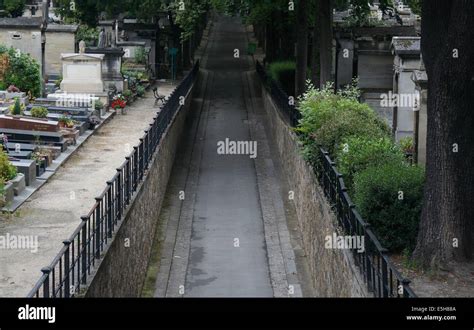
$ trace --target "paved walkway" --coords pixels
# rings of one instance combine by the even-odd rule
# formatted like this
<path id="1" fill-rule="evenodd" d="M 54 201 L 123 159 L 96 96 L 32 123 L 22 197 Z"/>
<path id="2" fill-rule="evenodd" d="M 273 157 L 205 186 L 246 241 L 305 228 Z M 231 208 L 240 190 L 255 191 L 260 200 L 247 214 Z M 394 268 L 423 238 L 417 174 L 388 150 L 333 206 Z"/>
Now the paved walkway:
<path id="1" fill-rule="evenodd" d="M 201 95 L 194 100 L 191 116 L 191 123 L 177 157 L 165 200 L 165 206 L 160 217 L 161 229 L 158 233 L 159 268 L 154 296 L 159 297 L 274 297 L 300 296 L 301 292 L 295 264 L 295 259 L 286 222 L 283 198 L 278 175 L 274 167 L 264 129 L 258 126 L 247 71 L 252 69 L 250 58 L 244 54 L 247 44 L 246 33 L 238 18 L 222 17 L 216 19 L 209 40 L 208 48 L 202 61 L 204 76 Z M 257 154 L 255 159 L 248 154 L 224 155 L 218 153 L 217 145 L 224 140 L 257 143 Z M 234 58 L 235 49 L 240 49 L 240 58 Z"/>
<path id="2" fill-rule="evenodd" d="M 118 114 L 96 132 L 83 145 L 56 173 L 43 187 L 32 195 L 18 210 L 13 216 L 0 218 L 0 236 L 16 235 L 23 236 L 38 235 L 39 250 L 34 254 L 29 250 L 0 250 L 0 297 L 23 297 L 29 292 L 41 275 L 40 269 L 48 265 L 60 250 L 63 240 L 69 238 L 80 222 L 80 216 L 88 213 L 94 202 L 94 197 L 98 196 L 106 187 L 106 181 L 113 177 L 116 168 L 124 162 L 126 156 L 133 150 L 133 146 L 138 144 L 158 108 L 154 107 L 154 98 L 152 92 L 148 92 L 145 98 L 137 101 L 128 109 L 126 115 Z M 160 83 L 160 93 L 167 95 L 174 89 L 175 84 L 167 83 Z"/>

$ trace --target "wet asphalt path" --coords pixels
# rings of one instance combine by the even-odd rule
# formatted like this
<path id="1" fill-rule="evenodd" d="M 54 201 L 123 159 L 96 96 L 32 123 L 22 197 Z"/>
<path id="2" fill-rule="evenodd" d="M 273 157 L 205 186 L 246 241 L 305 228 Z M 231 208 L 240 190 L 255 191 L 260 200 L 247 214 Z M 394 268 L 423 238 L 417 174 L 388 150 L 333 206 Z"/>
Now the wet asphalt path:
<path id="1" fill-rule="evenodd" d="M 217 143 L 227 138 L 231 141 L 250 141 L 247 110 L 245 104 L 243 90 L 242 72 L 249 69 L 247 59 L 243 56 L 234 58 L 234 50 L 244 51 L 246 47 L 245 33 L 238 20 L 225 17 L 215 23 L 212 46 L 208 49 L 208 57 L 205 69 L 213 72 L 213 79 L 209 86 L 209 107 L 202 152 L 194 211 L 189 261 L 186 279 L 186 296 L 196 297 L 209 296 L 273 296 L 267 260 L 262 220 L 254 161 L 247 155 L 218 155 L 217 150 Z"/>

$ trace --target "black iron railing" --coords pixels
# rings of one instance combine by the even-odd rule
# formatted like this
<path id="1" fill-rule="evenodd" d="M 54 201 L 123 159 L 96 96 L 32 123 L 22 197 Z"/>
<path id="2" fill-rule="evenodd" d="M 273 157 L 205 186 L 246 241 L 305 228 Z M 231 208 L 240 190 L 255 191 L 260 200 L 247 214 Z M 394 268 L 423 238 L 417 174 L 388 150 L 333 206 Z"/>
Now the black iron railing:
<path id="1" fill-rule="evenodd" d="M 357 237 L 364 237 L 365 248 L 363 252 L 352 249 L 355 262 L 362 274 L 369 290 L 377 297 L 417 297 L 409 285 L 410 281 L 402 276 L 388 257 L 387 250 L 381 244 L 367 222 L 363 220 L 353 204 L 345 186 L 342 174 L 337 171 L 336 165 L 331 159 L 328 153 L 321 148 L 319 152 L 320 166 L 315 170 L 323 190 L 337 217 L 339 223 L 346 235 Z M 301 115 L 295 107 L 288 104 L 288 97 L 284 92 L 266 73 L 262 65 L 257 61 L 256 69 L 265 87 L 270 94 L 278 109 L 293 127 L 297 126 Z"/>
<path id="2" fill-rule="evenodd" d="M 364 247 L 363 251 L 352 249 L 355 262 L 359 268 L 369 289 L 376 297 L 417 297 L 409 285 L 410 281 L 402 276 L 388 257 L 387 251 L 381 244 L 367 222 L 364 221 L 358 212 L 347 191 L 342 175 L 337 170 L 336 165 L 331 159 L 328 153 L 320 148 L 319 153 L 320 162 L 321 166 L 317 172 L 318 178 L 323 190 L 337 217 L 339 224 L 342 228 L 345 235 L 364 238 Z"/>
<path id="3" fill-rule="evenodd" d="M 63 242 L 64 246 L 49 266 L 42 269 L 43 274 L 27 297 L 66 297 L 74 297 L 86 284 L 91 272 L 98 262 L 122 219 L 146 173 L 164 133 L 182 104 L 182 98 L 187 95 L 199 71 L 199 60 L 191 71 L 172 93 L 144 134 L 139 143 L 118 169 L 113 178 L 107 182 L 107 186 L 100 196 L 95 198 L 95 203 L 90 212 L 81 218 L 82 222 L 69 239 Z"/>
<path id="4" fill-rule="evenodd" d="M 298 123 L 301 116 L 300 112 L 296 109 L 295 104 L 296 100 L 294 98 L 292 99 L 288 96 L 278 83 L 268 76 L 265 69 L 258 60 L 256 63 L 256 70 L 260 77 L 265 87 L 272 97 L 278 108 L 282 113 L 285 117 L 285 118 L 291 126 L 297 126 Z"/>

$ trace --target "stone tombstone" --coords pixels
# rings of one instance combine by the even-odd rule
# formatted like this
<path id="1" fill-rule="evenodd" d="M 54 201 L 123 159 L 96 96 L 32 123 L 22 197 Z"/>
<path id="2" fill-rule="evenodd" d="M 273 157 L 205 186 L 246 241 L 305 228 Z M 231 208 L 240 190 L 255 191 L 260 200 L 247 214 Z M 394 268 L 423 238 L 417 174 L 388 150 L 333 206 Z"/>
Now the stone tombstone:
<path id="1" fill-rule="evenodd" d="M 62 54 L 63 72 L 63 79 L 60 86 L 62 92 L 71 93 L 79 93 L 100 94 L 104 92 L 104 84 L 102 78 L 102 62 L 104 58 L 104 54 L 91 54 L 82 53 L 78 54 Z"/>
<path id="2" fill-rule="evenodd" d="M 102 64 L 102 79 L 104 83 L 105 88 L 111 85 L 115 86 L 118 92 L 122 92 L 124 89 L 124 81 L 123 77 L 121 73 L 122 62 L 122 58 L 125 53 L 122 48 L 87 48 L 86 51 L 87 54 L 102 54 L 104 57 Z"/>
<path id="3" fill-rule="evenodd" d="M 44 120 L 25 118 L 21 117 L 17 118 L 10 116 L 0 115 L 0 128 L 20 130 L 34 131 L 45 132 L 58 132 L 60 128 L 59 127 L 59 123 L 56 121 Z"/>
<path id="4" fill-rule="evenodd" d="M 415 118 L 414 109 L 417 108 L 418 96 L 412 76 L 413 72 L 420 68 L 420 56 L 421 52 L 420 45 L 421 37 L 393 37 L 391 48 L 394 59 L 393 92 L 395 98 L 393 106 L 393 129 L 397 141 L 408 136 L 413 137 L 414 131 L 414 124 Z"/>
<path id="5" fill-rule="evenodd" d="M 415 112 L 414 132 L 414 136 L 416 156 L 416 160 L 418 164 L 426 164 L 426 153 L 427 131 L 427 119 L 428 121 L 427 112 L 428 88 L 428 78 L 422 62 L 419 70 L 415 70 L 412 74 L 412 79 L 415 84 L 417 93 L 419 93 L 419 103 L 418 107 Z"/>

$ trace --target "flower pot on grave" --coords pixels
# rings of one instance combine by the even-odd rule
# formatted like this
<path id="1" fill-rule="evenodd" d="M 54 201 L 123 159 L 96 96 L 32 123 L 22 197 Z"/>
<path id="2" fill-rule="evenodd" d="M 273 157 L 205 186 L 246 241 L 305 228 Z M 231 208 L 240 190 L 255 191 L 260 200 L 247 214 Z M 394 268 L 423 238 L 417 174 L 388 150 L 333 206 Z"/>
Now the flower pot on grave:
<path id="1" fill-rule="evenodd" d="M 42 175 L 45 172 L 46 168 L 45 160 L 41 160 L 36 162 L 36 176 L 38 177 Z"/>

